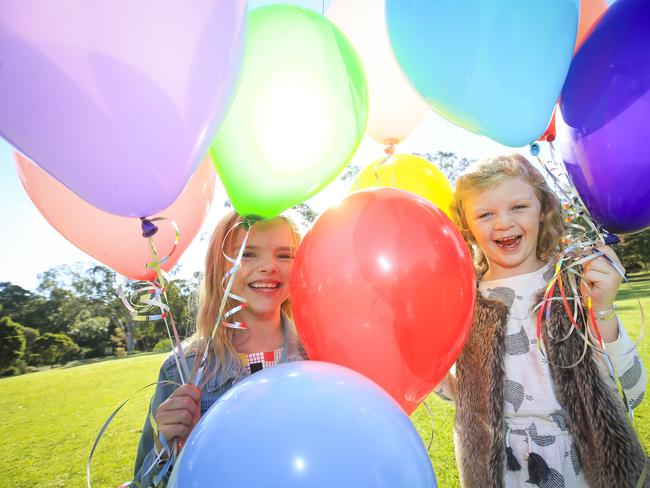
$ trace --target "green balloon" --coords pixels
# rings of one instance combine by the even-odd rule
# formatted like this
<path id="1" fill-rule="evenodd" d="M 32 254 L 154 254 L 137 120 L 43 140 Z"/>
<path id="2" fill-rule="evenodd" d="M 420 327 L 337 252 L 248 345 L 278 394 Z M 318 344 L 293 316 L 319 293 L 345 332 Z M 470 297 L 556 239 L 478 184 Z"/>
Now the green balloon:
<path id="1" fill-rule="evenodd" d="M 351 159 L 365 131 L 368 109 L 368 91 L 362 65 L 351 44 L 336 26 L 323 16 L 307 9 L 289 5 L 277 4 L 254 9 L 249 14 L 247 46 L 241 81 L 229 115 L 218 131 L 211 147 L 211 155 L 222 182 L 235 209 L 244 217 L 268 219 L 314 195 L 332 180 Z"/>

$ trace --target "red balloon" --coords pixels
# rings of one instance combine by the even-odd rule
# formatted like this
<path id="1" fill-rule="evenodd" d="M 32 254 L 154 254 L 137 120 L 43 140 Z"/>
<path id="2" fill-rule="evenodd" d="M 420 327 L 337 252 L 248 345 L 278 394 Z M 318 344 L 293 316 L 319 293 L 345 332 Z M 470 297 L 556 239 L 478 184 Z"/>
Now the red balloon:
<path id="1" fill-rule="evenodd" d="M 341 204 L 324 212 L 305 237 L 296 255 L 291 286 L 294 317 L 299 334 L 311 359 L 337 363 L 360 372 L 376 382 L 391 394 L 407 413 L 411 413 L 445 375 L 461 351 L 470 329 L 476 294 L 475 275 L 471 256 L 458 230 L 443 212 L 415 194 L 391 188 L 378 188 L 352 193 Z"/>

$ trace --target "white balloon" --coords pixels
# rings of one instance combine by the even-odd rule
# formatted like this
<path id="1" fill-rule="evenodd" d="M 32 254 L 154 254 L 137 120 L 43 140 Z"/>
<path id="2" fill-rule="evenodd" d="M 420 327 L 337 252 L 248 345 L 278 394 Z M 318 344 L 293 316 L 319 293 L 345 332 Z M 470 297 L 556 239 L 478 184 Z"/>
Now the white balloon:
<path id="1" fill-rule="evenodd" d="M 424 117 L 428 107 L 403 74 L 393 54 L 388 35 L 385 17 L 385 0 L 333 0 L 327 12 L 327 17 L 335 23 L 351 41 L 363 64 L 367 79 L 369 91 L 369 113 L 367 134 L 381 144 L 388 145 L 397 143 L 405 139 Z"/>

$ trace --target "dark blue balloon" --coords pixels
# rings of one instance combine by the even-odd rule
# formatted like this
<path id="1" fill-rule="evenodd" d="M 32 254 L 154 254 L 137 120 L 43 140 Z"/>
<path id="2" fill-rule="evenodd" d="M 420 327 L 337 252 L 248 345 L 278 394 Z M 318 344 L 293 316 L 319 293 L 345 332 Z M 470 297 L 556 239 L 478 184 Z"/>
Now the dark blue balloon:
<path id="1" fill-rule="evenodd" d="M 558 145 L 571 179 L 595 221 L 611 233 L 634 233 L 650 227 L 650 0 L 618 0 L 609 8 L 574 58 L 561 95 L 560 108 L 556 122 Z"/>
<path id="2" fill-rule="evenodd" d="M 212 406 L 190 435 L 174 468 L 170 482 L 170 487 L 243 487 L 280 486 L 284 488 L 301 487 L 353 488 L 364 487 L 437 487 L 436 478 L 427 452 L 421 439 L 409 419 L 399 406 L 384 390 L 362 375 L 339 365 L 313 361 L 302 361 L 279 365 L 256 373 L 234 387 Z"/>

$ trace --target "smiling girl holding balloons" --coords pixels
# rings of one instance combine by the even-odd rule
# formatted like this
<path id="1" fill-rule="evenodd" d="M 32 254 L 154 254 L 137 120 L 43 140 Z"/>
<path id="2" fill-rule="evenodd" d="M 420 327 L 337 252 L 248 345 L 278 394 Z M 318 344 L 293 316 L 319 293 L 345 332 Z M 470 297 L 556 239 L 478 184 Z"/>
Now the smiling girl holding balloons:
<path id="1" fill-rule="evenodd" d="M 199 301 L 196 331 L 187 342 L 185 353 L 189 370 L 195 373 L 200 369 L 201 358 L 206 348 L 207 338 L 211 335 L 224 293 L 222 279 L 228 275 L 234 261 L 229 255 L 237 254 L 242 244 L 241 265 L 234 277 L 230 297 L 246 304 L 240 308 L 232 303 L 226 309 L 238 311 L 236 315 L 224 316 L 224 323 L 218 326 L 210 344 L 206 366 L 197 387 L 189 383 L 178 386 L 182 381 L 181 368 L 171 353 L 160 368 L 159 380 L 141 436 L 135 464 L 135 480 L 144 486 L 156 484 L 167 476 L 171 467 L 167 456 L 174 439 L 184 440 L 208 408 L 237 381 L 264 368 L 283 362 L 307 359 L 290 318 L 289 289 L 294 253 L 300 241 L 300 236 L 291 220 L 283 216 L 253 224 L 247 236 L 241 216 L 232 211 L 221 219 L 214 232 L 208 250 Z M 234 317 L 242 322 L 233 322 Z"/>
<path id="2" fill-rule="evenodd" d="M 489 157 L 471 168 L 458 179 L 452 213 L 468 245 L 474 253 L 480 290 L 468 341 L 456 364 L 456 372 L 438 391 L 456 400 L 455 442 L 461 480 L 465 487 L 484 486 L 648 486 L 647 460 L 636 434 L 624 414 L 640 404 L 645 390 L 645 368 L 616 316 L 614 301 L 621 280 L 619 259 L 609 246 L 598 247 L 583 263 L 575 288 L 567 271 L 551 264 L 562 257 L 560 239 L 565 232 L 560 204 L 541 174 L 521 155 Z M 584 304 L 580 313 L 574 313 L 580 302 Z M 624 400 L 617 393 L 617 382 Z"/>

